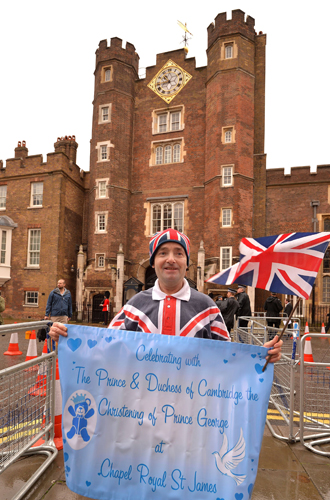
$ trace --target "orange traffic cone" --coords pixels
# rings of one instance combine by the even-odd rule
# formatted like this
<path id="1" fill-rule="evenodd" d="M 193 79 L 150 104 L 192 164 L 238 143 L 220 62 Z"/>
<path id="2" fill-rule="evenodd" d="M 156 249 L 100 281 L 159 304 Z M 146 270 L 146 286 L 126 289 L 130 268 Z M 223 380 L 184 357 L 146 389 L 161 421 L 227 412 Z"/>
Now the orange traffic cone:
<path id="1" fill-rule="evenodd" d="M 57 449 L 59 450 L 63 449 L 62 426 L 62 399 L 60 383 L 59 374 L 58 361 L 56 358 L 56 370 L 55 393 L 55 408 L 54 431 L 54 442 Z M 33 447 L 40 446 L 46 441 L 42 437 Z M 43 426 L 45 426 L 45 415 L 43 421 Z"/>
<path id="2" fill-rule="evenodd" d="M 321 339 L 326 339 L 327 337 L 327 335 L 325 331 L 325 327 L 324 323 L 322 323 L 321 332 L 321 334 L 324 334 L 324 337 L 321 337 Z"/>
<path id="3" fill-rule="evenodd" d="M 29 360 L 37 358 L 37 350 L 36 335 L 34 330 L 33 330 L 30 335 L 29 346 L 28 344 L 28 349 L 25 361 L 29 361 Z M 26 369 L 26 371 L 34 371 L 38 370 L 38 366 L 36 365 L 34 366 L 29 367 L 31 368 Z"/>
<path id="4" fill-rule="evenodd" d="M 45 397 L 46 395 L 47 373 L 47 366 L 45 362 L 42 362 L 39 367 L 37 379 L 35 385 L 29 389 L 28 393 L 32 396 L 36 396 Z M 42 353 L 42 356 L 48 353 L 47 343 L 47 339 L 46 338 L 44 345 Z"/>
<path id="5" fill-rule="evenodd" d="M 304 362 L 314 362 L 313 356 L 312 353 L 311 338 L 309 337 L 307 337 L 305 341 L 304 354 Z"/>
<path id="6" fill-rule="evenodd" d="M 4 355 L 14 356 L 17 355 L 22 355 L 22 353 L 19 349 L 18 342 L 18 334 L 17 332 L 11 334 L 10 341 L 8 349 L 8 351 L 4 352 Z"/>
<path id="7" fill-rule="evenodd" d="M 55 409 L 54 432 L 54 440 L 56 448 L 60 451 L 63 447 L 62 428 L 62 399 L 60 381 L 59 374 L 58 359 L 56 359 L 56 371 L 55 394 Z"/>

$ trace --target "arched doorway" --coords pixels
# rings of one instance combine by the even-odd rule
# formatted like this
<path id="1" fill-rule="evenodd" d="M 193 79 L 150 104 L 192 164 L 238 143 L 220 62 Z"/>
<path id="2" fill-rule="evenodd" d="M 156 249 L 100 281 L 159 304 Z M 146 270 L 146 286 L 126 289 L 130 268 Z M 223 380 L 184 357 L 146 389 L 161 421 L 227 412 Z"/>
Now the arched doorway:
<path id="1" fill-rule="evenodd" d="M 103 323 L 104 319 L 102 308 L 100 305 L 103 301 L 104 297 L 104 294 L 97 294 L 93 296 L 92 309 L 92 323 Z"/>
<path id="2" fill-rule="evenodd" d="M 145 279 L 145 288 L 146 290 L 152 288 L 154 285 L 157 278 L 154 268 L 153 268 L 150 266 L 148 266 L 147 270 L 146 268 Z"/>

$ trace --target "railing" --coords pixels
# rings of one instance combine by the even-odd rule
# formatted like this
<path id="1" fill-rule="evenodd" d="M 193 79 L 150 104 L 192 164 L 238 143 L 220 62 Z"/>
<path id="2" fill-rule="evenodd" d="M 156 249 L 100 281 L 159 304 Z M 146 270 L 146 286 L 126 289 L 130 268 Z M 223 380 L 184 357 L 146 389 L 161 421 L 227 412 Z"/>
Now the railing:
<path id="1" fill-rule="evenodd" d="M 18 500 L 22 498 L 53 461 L 58 453 L 54 443 L 55 376 L 56 370 L 56 352 L 52 351 L 24 362 L 0 370 L 0 474 L 4 473 L 8 468 L 22 456 L 39 455 L 45 455 L 46 459 L 20 490 L 11 500 Z M 20 337 L 23 332 L 36 330 L 47 325 L 47 321 L 25 323 L 0 326 L 0 335 L 10 336 L 9 334 L 18 333 Z M 48 339 L 49 352 L 51 350 L 51 343 Z"/>
<path id="2" fill-rule="evenodd" d="M 330 456 L 329 446 L 324 450 L 319 449 L 323 446 L 330 444 L 330 336 L 323 333 L 308 333 L 300 339 L 301 325 L 300 318 L 292 318 L 292 324 L 286 329 L 283 338 L 282 359 L 274 365 L 274 376 L 266 423 L 274 437 L 293 443 L 299 441 L 308 449 L 321 455 Z M 267 327 L 266 318 L 255 316 L 241 318 L 250 322 L 247 328 L 239 328 L 236 323 L 234 334 L 234 341 L 262 345 L 275 333 L 280 333 L 282 328 Z M 315 360 L 312 353 L 313 361 L 305 361 L 305 347 L 306 341 L 311 342 L 312 338 L 321 339 L 322 343 L 318 348 Z M 298 324 L 298 328 L 293 328 L 294 323 Z M 275 420 L 276 426 L 271 423 Z M 277 432 L 276 427 L 282 430 Z"/>

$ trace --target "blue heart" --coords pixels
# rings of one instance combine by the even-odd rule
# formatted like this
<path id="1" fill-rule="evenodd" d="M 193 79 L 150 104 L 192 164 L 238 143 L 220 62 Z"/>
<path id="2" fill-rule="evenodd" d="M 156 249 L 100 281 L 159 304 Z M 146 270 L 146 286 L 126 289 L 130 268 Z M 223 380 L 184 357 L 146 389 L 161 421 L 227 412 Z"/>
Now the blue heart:
<path id="1" fill-rule="evenodd" d="M 80 346 L 82 342 L 83 341 L 79 338 L 74 338 L 76 339 L 70 338 L 67 342 L 68 347 L 72 350 L 72 352 L 76 351 Z"/>
<path id="2" fill-rule="evenodd" d="M 105 337 L 105 341 L 109 343 L 112 341 L 112 337 Z"/>
<path id="3" fill-rule="evenodd" d="M 253 358 L 256 358 L 256 354 L 251 354 L 252 359 Z"/>
<path id="4" fill-rule="evenodd" d="M 260 378 L 259 381 L 262 382 L 265 380 L 262 378 Z"/>
<path id="5" fill-rule="evenodd" d="M 229 361 L 225 359 L 223 361 L 225 364 Z"/>
<path id="6" fill-rule="evenodd" d="M 69 473 L 71 469 L 70 470 L 70 466 L 69 468 L 67 465 L 65 469 L 67 473 Z"/>
<path id="7" fill-rule="evenodd" d="M 63 443 L 65 444 L 66 443 L 66 439 L 64 437 L 63 439 Z"/>
<path id="8" fill-rule="evenodd" d="M 243 494 L 241 493 L 238 494 L 237 492 L 235 495 L 235 499 L 238 500 L 242 500 L 243 498 Z"/>
<path id="9" fill-rule="evenodd" d="M 223 498 L 219 499 L 221 498 L 217 498 L 216 500 L 225 500 Z"/>
<path id="10" fill-rule="evenodd" d="M 237 353 L 232 353 L 232 356 L 235 356 L 236 354 Z"/>
<path id="11" fill-rule="evenodd" d="M 86 482 L 87 487 L 89 487 L 91 484 L 91 482 L 87 481 Z"/>
<path id="12" fill-rule="evenodd" d="M 254 462 L 254 459 L 251 459 L 251 462 Z"/>
<path id="13" fill-rule="evenodd" d="M 255 369 L 258 374 L 261 374 L 262 372 L 263 366 L 259 364 L 255 364 Z"/>
<path id="14" fill-rule="evenodd" d="M 69 457 L 68 453 L 64 453 L 64 462 L 66 462 L 69 458 Z"/>
<path id="15" fill-rule="evenodd" d="M 251 497 L 251 495 L 253 490 L 253 486 L 255 486 L 251 483 L 248 487 L 248 492 Z"/>
<path id="16" fill-rule="evenodd" d="M 95 340 L 88 340 L 88 342 L 87 343 L 89 348 L 92 349 L 96 344 L 97 346 L 97 341 Z"/>

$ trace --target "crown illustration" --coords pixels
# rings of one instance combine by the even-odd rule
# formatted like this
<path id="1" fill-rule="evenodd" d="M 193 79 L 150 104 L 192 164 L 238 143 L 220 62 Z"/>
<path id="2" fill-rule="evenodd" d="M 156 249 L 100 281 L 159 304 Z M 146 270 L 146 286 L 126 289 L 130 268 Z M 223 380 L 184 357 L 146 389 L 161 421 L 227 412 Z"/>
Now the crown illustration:
<path id="1" fill-rule="evenodd" d="M 85 396 L 87 395 L 81 394 L 79 396 L 77 392 L 76 395 L 70 399 L 74 402 L 75 406 L 76 404 L 86 402 L 86 398 Z"/>

